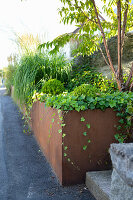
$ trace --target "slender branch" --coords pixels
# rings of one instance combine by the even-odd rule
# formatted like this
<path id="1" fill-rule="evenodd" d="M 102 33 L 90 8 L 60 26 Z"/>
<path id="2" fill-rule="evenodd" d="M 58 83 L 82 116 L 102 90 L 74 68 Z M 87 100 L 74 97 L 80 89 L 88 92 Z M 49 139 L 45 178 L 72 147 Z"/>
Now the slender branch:
<path id="1" fill-rule="evenodd" d="M 122 80 L 123 78 L 122 68 L 121 57 L 121 2 L 122 1 L 118 0 L 117 5 L 117 11 L 118 25 L 118 69 L 117 73 L 118 79 Z"/>
<path id="2" fill-rule="evenodd" d="M 101 47 L 98 47 L 103 57 L 106 64 L 110 67 L 110 66 L 103 52 Z M 98 46 L 98 45 L 97 44 L 97 46 Z"/>
<path id="3" fill-rule="evenodd" d="M 80 6 L 75 5 L 76 8 L 80 9 L 80 10 L 83 14 L 88 20 L 89 21 L 95 22 L 89 18 L 81 8 Z M 74 6 L 72 3 L 71 4 Z M 102 16 L 101 15 L 101 17 L 102 17 Z M 104 19 L 104 18 L 103 17 L 103 19 Z"/>
<path id="4" fill-rule="evenodd" d="M 84 15 L 88 18 L 88 17 L 83 11 L 80 6 L 74 6 L 78 8 L 79 8 Z M 98 12 L 99 17 L 104 21 L 106 21 L 104 17 L 99 13 Z"/>
<path id="5" fill-rule="evenodd" d="M 123 53 L 124 40 L 126 27 L 127 20 L 128 8 L 129 0 L 126 0 L 126 8 L 124 14 L 123 24 L 122 31 L 122 43 L 121 56 Z"/>
<path id="6" fill-rule="evenodd" d="M 101 47 L 100 46 L 95 43 L 97 42 L 95 42 L 92 40 L 91 40 L 97 47 L 100 51 L 103 57 L 106 64 L 110 67 L 110 66 L 103 52 Z M 87 36 L 86 35 L 86 37 L 87 37 Z"/>
<path id="7" fill-rule="evenodd" d="M 126 87 L 127 88 L 128 88 L 133 75 L 133 64 L 132 62 L 132 67 L 131 67 L 129 76 L 127 81 L 125 85 Z"/>
<path id="8" fill-rule="evenodd" d="M 96 5 L 94 0 L 91 0 L 93 4 L 94 8 L 98 23 L 98 25 L 100 29 L 102 35 L 105 48 L 108 59 L 111 69 L 115 76 L 116 76 L 116 74 L 112 61 L 109 50 L 105 37 L 105 35 L 102 27 L 101 24 L 99 17 L 98 11 L 97 10 Z"/>

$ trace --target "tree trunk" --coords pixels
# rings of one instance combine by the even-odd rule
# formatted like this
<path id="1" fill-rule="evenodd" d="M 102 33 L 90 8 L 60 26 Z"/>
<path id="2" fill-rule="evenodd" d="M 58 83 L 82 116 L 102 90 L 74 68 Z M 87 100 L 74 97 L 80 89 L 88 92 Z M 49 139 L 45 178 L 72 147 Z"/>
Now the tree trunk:
<path id="1" fill-rule="evenodd" d="M 121 43 L 122 41 L 121 55 L 122 57 L 123 52 L 124 40 L 126 27 L 127 21 L 128 8 L 129 0 L 126 0 L 126 4 L 125 2 L 126 6 L 126 8 L 124 14 L 123 24 L 122 33 L 122 38 Z"/>
<path id="2" fill-rule="evenodd" d="M 121 92 L 123 89 L 124 84 L 123 83 L 123 75 L 121 63 L 121 4 L 120 0 L 118 0 L 117 6 L 118 24 L 118 30 L 119 28 L 118 35 L 118 70 L 116 74 L 116 72 L 113 65 L 109 50 L 108 46 L 106 41 L 104 32 L 99 18 L 98 12 L 96 7 L 95 0 L 91 0 L 93 4 L 94 8 L 94 9 L 96 16 L 98 22 L 97 22 L 101 32 L 103 39 L 104 45 L 108 59 L 110 67 L 115 76 L 118 87 L 118 88 Z"/>
<path id="3" fill-rule="evenodd" d="M 123 77 L 122 64 L 121 59 L 122 61 L 121 56 L 121 51 L 122 47 L 121 40 L 121 2 L 122 1 L 118 0 L 117 5 L 117 11 L 118 25 L 118 63 L 117 78 L 117 82 L 119 82 L 119 90 L 122 90 L 123 88 Z"/>

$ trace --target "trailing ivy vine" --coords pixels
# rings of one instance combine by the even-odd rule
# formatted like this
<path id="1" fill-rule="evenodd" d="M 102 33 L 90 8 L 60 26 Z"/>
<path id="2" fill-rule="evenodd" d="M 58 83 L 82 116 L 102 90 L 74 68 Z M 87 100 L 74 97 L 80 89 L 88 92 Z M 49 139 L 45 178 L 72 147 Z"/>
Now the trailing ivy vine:
<path id="1" fill-rule="evenodd" d="M 78 96 L 74 96 L 73 93 L 65 93 L 54 96 L 50 96 L 45 94 L 37 94 L 38 101 L 45 102 L 45 106 L 49 106 L 60 110 L 67 111 L 72 110 L 81 111 L 89 109 L 93 110 L 94 109 L 100 109 L 104 111 L 107 108 L 111 108 L 115 111 L 117 112 L 117 116 L 119 117 L 119 126 L 117 127 L 118 133 L 116 133 L 115 137 L 119 142 L 123 142 L 127 140 L 128 138 L 132 136 L 132 132 L 133 130 L 132 126 L 133 112 L 133 93 L 131 92 L 120 92 L 118 91 L 111 94 L 109 93 L 105 93 L 97 94 L 95 97 L 91 96 L 82 95 Z M 82 116 L 81 120 L 83 123 L 85 119 Z M 90 124 L 85 125 L 89 128 L 90 128 Z"/>

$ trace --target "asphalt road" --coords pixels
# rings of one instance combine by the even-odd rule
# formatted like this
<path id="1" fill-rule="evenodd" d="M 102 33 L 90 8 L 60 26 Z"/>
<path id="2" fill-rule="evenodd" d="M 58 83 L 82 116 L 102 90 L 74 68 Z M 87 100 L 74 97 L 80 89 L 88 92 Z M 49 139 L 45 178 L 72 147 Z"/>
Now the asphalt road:
<path id="1" fill-rule="evenodd" d="M 5 88 L 0 88 L 0 200 L 29 200 L 27 199 L 36 200 L 95 200 L 86 188 L 85 185 L 79 185 L 68 187 L 62 187 L 59 183 L 49 164 L 48 163 L 40 150 L 32 134 L 26 134 L 23 132 L 24 128 L 24 122 L 22 119 L 22 115 L 17 107 L 9 96 L 4 95 L 5 91 Z"/>

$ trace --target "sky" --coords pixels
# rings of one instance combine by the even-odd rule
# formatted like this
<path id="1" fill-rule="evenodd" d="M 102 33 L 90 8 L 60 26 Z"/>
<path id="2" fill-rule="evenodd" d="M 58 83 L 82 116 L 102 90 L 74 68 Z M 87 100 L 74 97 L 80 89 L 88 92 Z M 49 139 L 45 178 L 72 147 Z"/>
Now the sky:
<path id="1" fill-rule="evenodd" d="M 51 40 L 55 38 L 57 36 L 63 33 L 69 32 L 75 29 L 71 26 L 65 26 L 62 24 L 60 24 L 60 17 L 57 10 L 60 5 L 60 1 L 58 0 L 22 0 L 24 1 L 18 0 L 1 0 L 0 13 L 0 64 L 0 68 L 1 68 L 8 65 L 7 57 L 16 52 L 17 52 L 17 46 L 15 42 L 16 37 L 15 34 L 32 33 L 35 37 L 37 34 L 44 40 Z"/>
<path id="2" fill-rule="evenodd" d="M 0 68 L 4 68 L 3 67 L 8 65 L 7 57 L 16 52 L 18 52 L 17 46 L 15 42 L 16 36 L 16 34 L 32 33 L 35 37 L 38 34 L 40 38 L 42 38 L 44 42 L 50 40 L 54 39 L 56 37 L 61 34 L 75 30 L 75 26 L 65 26 L 61 23 L 60 25 L 60 17 L 57 10 L 61 5 L 59 0 L 22 0 L 24 1 L 18 0 L 0 0 L 1 1 L 0 8 Z M 96 0 L 97 4 L 100 8 L 101 6 L 100 0 Z"/>

